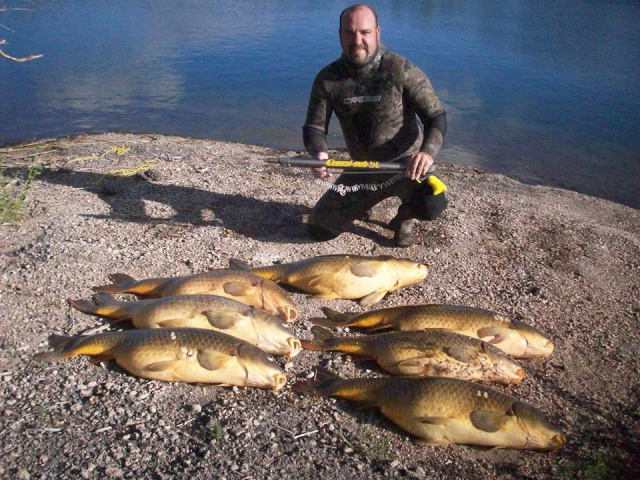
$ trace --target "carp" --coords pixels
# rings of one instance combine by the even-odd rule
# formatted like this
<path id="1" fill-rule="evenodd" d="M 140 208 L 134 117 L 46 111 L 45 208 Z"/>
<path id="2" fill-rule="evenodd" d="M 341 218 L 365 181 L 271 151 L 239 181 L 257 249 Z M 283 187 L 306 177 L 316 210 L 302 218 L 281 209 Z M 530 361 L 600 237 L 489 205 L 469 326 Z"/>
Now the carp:
<path id="1" fill-rule="evenodd" d="M 268 313 L 229 298 L 215 295 L 182 295 L 160 298 L 125 302 L 119 301 L 111 294 L 100 293 L 93 296 L 91 300 L 67 300 L 72 307 L 84 313 L 105 317 L 118 321 L 130 320 L 137 329 L 164 328 L 201 328 L 219 331 L 247 341 L 272 355 L 285 355 L 292 358 L 301 351 L 301 343 L 295 336 L 279 319 Z"/>
<path id="2" fill-rule="evenodd" d="M 407 259 L 400 259 L 389 256 L 370 257 L 353 255 L 326 255 L 284 264 L 251 268 L 239 260 L 232 260 L 229 265 L 234 268 L 247 269 L 252 273 L 280 284 L 286 284 L 313 295 L 313 299 L 325 300 L 332 299 L 360 299 L 360 305 L 369 306 L 378 302 L 388 293 L 403 287 L 417 283 L 425 279 L 427 274 L 426 266 Z"/>
<path id="3" fill-rule="evenodd" d="M 86 336 L 72 336 L 50 335 L 49 344 L 55 351 L 38 353 L 33 359 L 40 361 L 56 361 L 79 355 L 90 355 L 94 363 L 115 358 L 116 363 L 129 372 L 142 378 L 174 382 L 203 383 L 242 386 L 279 390 L 286 382 L 286 377 L 279 365 L 260 349 L 240 339 L 211 330 L 186 328 L 182 329 L 153 329 L 110 332 Z"/>
<path id="4" fill-rule="evenodd" d="M 130 293 L 144 297 L 155 298 L 188 294 L 210 294 L 224 296 L 261 309 L 275 315 L 284 321 L 291 322 L 297 318 L 298 313 L 293 302 L 282 288 L 270 281 L 249 272 L 233 270 L 215 270 L 187 276 L 137 280 L 125 274 L 113 274 L 108 277 L 113 283 L 108 285 L 93 287 L 94 292 L 113 293 Z"/>
<path id="5" fill-rule="evenodd" d="M 509 319 L 495 312 L 473 307 L 450 305 L 427 304 L 390 307 L 357 314 L 348 314 L 337 312 L 325 307 L 321 309 L 327 318 L 313 318 L 309 321 L 320 325 L 334 327 L 358 327 L 371 331 L 396 330 L 404 331 L 415 330 L 441 330 L 454 332 L 481 339 L 494 345 L 515 358 L 541 358 L 549 356 L 553 350 L 554 346 L 550 339 L 533 327 L 519 321 Z"/>
<path id="6" fill-rule="evenodd" d="M 418 438 L 418 443 L 429 444 L 463 444 L 489 447 L 554 451 L 564 447 L 566 438 L 557 427 L 553 426 L 539 410 L 511 396 L 499 392 L 486 386 L 463 380 L 448 378 L 379 377 L 375 378 L 343 379 L 320 370 L 315 380 L 295 384 L 292 388 L 296 392 L 314 395 L 337 397 L 358 402 L 363 407 L 372 407 L 380 409 L 381 413 L 402 428 Z"/>
<path id="7" fill-rule="evenodd" d="M 335 337 L 329 330 L 316 326 L 311 329 L 316 341 L 302 340 L 302 347 L 308 350 L 329 351 L 337 351 L 375 360 L 383 369 L 395 375 L 412 376 L 439 376 L 468 380 L 493 381 L 506 384 L 517 383 L 525 376 L 525 372 L 520 365 L 510 358 L 499 349 L 481 340 L 456 333 L 441 331 L 415 331 L 382 333 L 366 336 Z"/>

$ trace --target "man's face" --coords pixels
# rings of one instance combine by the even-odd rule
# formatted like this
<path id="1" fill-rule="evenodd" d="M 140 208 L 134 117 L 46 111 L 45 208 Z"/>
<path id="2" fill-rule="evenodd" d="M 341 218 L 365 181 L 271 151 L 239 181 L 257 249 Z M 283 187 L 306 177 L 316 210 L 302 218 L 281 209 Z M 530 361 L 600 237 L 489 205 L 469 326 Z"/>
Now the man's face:
<path id="1" fill-rule="evenodd" d="M 380 35 L 380 28 L 376 24 L 376 20 L 374 14 L 368 8 L 359 8 L 349 14 L 344 15 L 339 32 L 341 44 L 344 53 L 348 60 L 357 65 L 363 65 L 374 55 L 377 49 Z"/>

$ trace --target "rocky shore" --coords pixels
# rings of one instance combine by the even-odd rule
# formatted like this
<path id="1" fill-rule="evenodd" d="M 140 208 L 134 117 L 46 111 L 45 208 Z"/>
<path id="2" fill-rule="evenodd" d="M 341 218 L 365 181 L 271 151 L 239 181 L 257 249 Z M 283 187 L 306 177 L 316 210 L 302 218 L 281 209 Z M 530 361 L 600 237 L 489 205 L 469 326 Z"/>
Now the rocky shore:
<path id="1" fill-rule="evenodd" d="M 640 213 L 632 208 L 565 190 L 522 184 L 510 178 L 467 167 L 439 164 L 438 176 L 447 183 L 450 206 L 439 220 L 418 225 L 419 242 L 409 249 L 397 250 L 385 225 L 394 215 L 398 200 L 388 200 L 374 209 L 372 222 L 358 222 L 351 231 L 327 243 L 312 243 L 306 235 L 304 218 L 326 187 L 300 172 L 265 163 L 266 158 L 299 154 L 248 145 L 174 137 L 109 133 L 83 136 L 0 150 L 5 178 L 24 178 L 34 158 L 45 167 L 29 187 L 24 205 L 25 219 L 0 225 L 0 477 L 9 479 L 52 478 L 218 478 L 222 479 L 343 478 L 481 478 L 485 479 L 528 478 L 638 478 L 640 441 Z M 256 266 L 291 261 L 317 255 L 344 253 L 409 257 L 428 266 L 427 280 L 389 295 L 374 307 L 424 303 L 450 303 L 491 309 L 535 326 L 553 339 L 556 348 L 550 359 L 522 361 L 528 374 L 522 383 L 512 387 L 494 386 L 539 408 L 568 435 L 568 444 L 554 454 L 509 450 L 482 450 L 459 445 L 432 447 L 416 445 L 410 436 L 374 410 L 358 410 L 348 401 L 298 395 L 285 386 L 280 392 L 153 382 L 131 376 L 112 363 L 94 366 L 81 357 L 50 365 L 31 361 L 34 354 L 47 349 L 48 334 L 79 334 L 111 328 L 107 323 L 69 308 L 67 298 L 90 298 L 92 286 L 108 283 L 108 273 L 125 272 L 137 278 L 184 275 L 226 266 L 232 257 Z M 340 354 L 304 351 L 292 360 L 278 359 L 292 384 L 311 376 L 319 364 L 344 377 L 386 375 L 375 365 Z M 321 316 L 321 306 L 354 313 L 364 309 L 352 300 L 312 301 L 304 293 L 291 293 L 302 314 L 293 327 L 298 337 L 311 338 L 309 317 Z M 21 180 L 11 180 L 5 189 L 19 188 Z"/>

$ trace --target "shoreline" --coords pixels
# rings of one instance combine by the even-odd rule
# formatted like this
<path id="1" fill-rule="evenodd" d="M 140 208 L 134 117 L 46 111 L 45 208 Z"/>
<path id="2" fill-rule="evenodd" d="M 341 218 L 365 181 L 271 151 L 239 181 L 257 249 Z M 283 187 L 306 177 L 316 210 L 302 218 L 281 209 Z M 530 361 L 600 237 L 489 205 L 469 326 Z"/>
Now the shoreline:
<path id="1" fill-rule="evenodd" d="M 105 133 L 61 139 L 41 157 L 46 169 L 34 179 L 24 205 L 27 216 L 18 226 L 0 225 L 1 298 L 0 329 L 0 414 L 2 477 L 267 478 L 405 478 L 582 478 L 603 471 L 617 478 L 632 478 L 639 444 L 640 349 L 640 213 L 632 207 L 558 188 L 526 185 L 511 178 L 469 167 L 441 163 L 437 172 L 449 188 L 449 206 L 440 219 L 417 225 L 418 244 L 406 249 L 393 248 L 392 233 L 385 228 L 399 202 L 393 198 L 375 207 L 372 222 L 357 222 L 350 231 L 329 242 L 312 243 L 306 234 L 304 219 L 325 188 L 289 170 L 264 162 L 270 156 L 296 154 L 254 145 L 170 136 Z M 538 408 L 569 437 L 566 447 L 554 453 L 508 450 L 481 451 L 463 446 L 422 446 L 373 409 L 357 410 L 351 402 L 298 395 L 289 388 L 322 365 L 344 378 L 387 375 L 370 362 L 358 363 L 348 355 L 305 351 L 292 359 L 277 359 L 288 376 L 288 386 L 276 393 L 247 389 L 216 388 L 149 381 L 133 377 L 109 362 L 104 368 L 76 358 L 49 365 L 30 362 L 35 353 L 46 350 L 46 336 L 112 328 L 108 324 L 69 308 L 67 299 L 90 299 L 92 286 L 108 283 L 108 274 L 122 272 L 140 278 L 184 275 L 225 267 L 233 257 L 257 266 L 332 254 L 388 255 L 411 258 L 428 266 L 427 280 L 389 295 L 373 308 L 423 303 L 460 304 L 493 310 L 536 327 L 552 339 L 556 348 L 549 359 L 521 361 L 528 375 L 520 384 L 507 388 L 491 385 Z M 299 338 L 312 338 L 308 318 L 322 316 L 321 306 L 348 313 L 369 310 L 348 300 L 315 301 L 298 292 L 291 292 L 301 318 L 291 326 Z M 23 173 L 30 160 L 26 151 L 13 160 Z"/>

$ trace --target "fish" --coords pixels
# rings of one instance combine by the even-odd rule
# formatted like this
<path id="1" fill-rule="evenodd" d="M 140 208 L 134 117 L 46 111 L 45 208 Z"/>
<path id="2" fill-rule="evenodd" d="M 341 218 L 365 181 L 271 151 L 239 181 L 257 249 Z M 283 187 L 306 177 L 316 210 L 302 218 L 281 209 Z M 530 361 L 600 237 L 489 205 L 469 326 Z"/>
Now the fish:
<path id="1" fill-rule="evenodd" d="M 259 276 L 280 284 L 286 284 L 313 295 L 313 299 L 320 300 L 341 299 L 360 300 L 361 305 L 370 306 L 379 302 L 388 293 L 403 287 L 415 284 L 425 279 L 427 275 L 427 267 L 414 261 L 386 256 L 372 257 L 340 254 L 320 256 L 289 263 L 260 267 L 249 267 L 243 262 L 235 259 L 230 262 L 230 268 L 246 269 Z"/>
<path id="2" fill-rule="evenodd" d="M 138 280 L 128 275 L 120 273 L 113 274 L 108 277 L 113 283 L 106 285 L 94 287 L 94 291 L 100 293 L 131 293 L 146 298 L 157 298 L 188 294 L 210 294 L 224 296 L 261 309 L 278 317 L 287 322 L 294 322 L 298 316 L 298 312 L 294 303 L 288 296 L 286 291 L 275 283 L 246 271 L 228 270 L 215 270 L 186 276 L 176 277 L 153 278 Z"/>
<path id="3" fill-rule="evenodd" d="M 492 311 L 473 307 L 453 305 L 425 304 L 390 307 L 356 314 L 341 313 L 326 307 L 321 308 L 327 318 L 310 318 L 311 323 L 331 327 L 358 327 L 373 332 L 389 330 L 409 331 L 414 330 L 443 330 L 467 335 L 490 343 L 515 358 L 542 358 L 550 356 L 554 348 L 553 342 L 537 329 L 521 321 L 511 320 L 504 316 Z"/>
<path id="4" fill-rule="evenodd" d="M 403 429 L 416 437 L 416 442 L 423 444 L 461 444 L 497 448 L 526 449 L 546 451 L 555 451 L 566 445 L 566 436 L 536 408 L 511 396 L 497 391 L 487 386 L 459 379 L 431 377 L 424 378 L 404 377 L 386 377 L 343 379 L 321 369 L 314 380 L 296 383 L 292 387 L 293 391 L 312 395 L 337 397 L 357 402 L 361 408 L 378 408 L 383 415 Z"/>
<path id="5" fill-rule="evenodd" d="M 89 355 L 96 362 L 114 359 L 118 365 L 127 371 L 142 378 L 172 382 L 198 383 L 262 388 L 277 391 L 285 385 L 286 377 L 279 365 L 260 349 L 240 339 L 211 330 L 186 328 L 182 329 L 159 329 L 131 330 L 101 333 L 87 336 L 75 336 L 51 335 L 48 340 L 53 352 L 40 352 L 33 357 L 37 361 L 57 361 L 80 355 Z"/>
<path id="6" fill-rule="evenodd" d="M 301 341 L 276 317 L 264 311 L 229 298 L 215 295 L 179 295 L 161 298 L 132 301 L 118 301 L 112 294 L 98 293 L 89 300 L 67 300 L 73 308 L 85 313 L 109 318 L 116 321 L 130 320 L 137 329 L 164 328 L 200 328 L 214 330 L 240 338 L 273 355 L 285 355 L 291 359 L 301 351 Z"/>
<path id="7" fill-rule="evenodd" d="M 327 351 L 337 351 L 375 360 L 383 369 L 392 374 L 404 376 L 440 376 L 473 381 L 491 381 L 506 384 L 518 383 L 525 377 L 525 371 L 521 366 L 499 349 L 481 340 L 464 335 L 443 331 L 414 331 L 382 333 L 364 336 L 335 337 L 329 330 L 315 325 L 311 330 L 316 340 L 302 340 L 302 347 L 308 350 Z"/>

